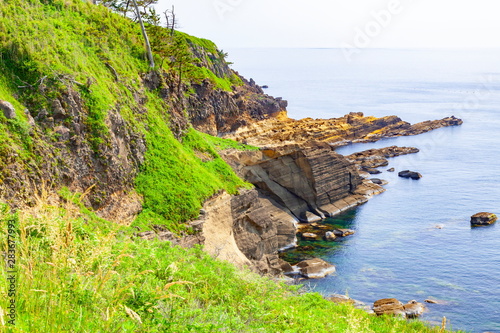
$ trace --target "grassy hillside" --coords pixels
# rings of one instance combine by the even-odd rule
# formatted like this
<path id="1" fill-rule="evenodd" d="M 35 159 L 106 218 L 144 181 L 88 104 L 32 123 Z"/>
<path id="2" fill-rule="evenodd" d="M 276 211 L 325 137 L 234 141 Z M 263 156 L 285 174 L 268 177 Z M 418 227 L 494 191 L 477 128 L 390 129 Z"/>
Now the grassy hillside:
<path id="1" fill-rule="evenodd" d="M 130 128 L 145 137 L 148 148 L 141 171 L 136 180 L 136 188 L 144 197 L 144 210 L 135 223 L 142 228 L 152 224 L 163 224 L 176 231 L 182 229 L 182 222 L 195 217 L 204 200 L 222 188 L 234 194 L 239 186 L 246 186 L 219 157 L 215 151 L 198 132 L 189 129 L 180 141 L 174 137 L 169 126 L 172 104 L 160 97 L 159 90 L 148 91 L 143 88 L 141 77 L 150 70 L 145 59 L 142 37 L 138 26 L 129 20 L 110 12 L 107 8 L 80 1 L 37 1 L 15 0 L 3 2 L 0 6 L 0 83 L 0 99 L 10 101 L 18 111 L 18 119 L 8 120 L 0 114 L 0 151 L 7 151 L 2 155 L 19 155 L 35 165 L 41 159 L 33 145 L 56 135 L 51 127 L 43 127 L 43 133 L 28 134 L 27 118 L 21 110 L 28 109 L 35 119 L 44 109 L 51 116 L 53 100 L 69 89 L 78 90 L 86 106 L 85 124 L 88 128 L 84 138 L 91 146 L 97 156 L 109 146 L 109 130 L 105 122 L 109 109 L 118 109 Z M 206 77 L 227 90 L 233 77 L 217 77 L 210 69 L 193 66 L 197 69 L 185 76 L 184 81 L 199 82 Z M 207 48 L 208 52 L 218 52 L 212 42 L 179 33 L 180 45 L 188 50 L 188 45 L 198 48 Z M 165 68 L 156 71 L 169 71 L 168 62 L 163 62 Z M 200 154 L 208 155 L 207 159 L 199 159 Z M 66 119 L 64 123 L 71 123 L 72 119 Z M 158 64 L 162 59 L 158 55 Z"/>
<path id="2" fill-rule="evenodd" d="M 301 294 L 296 287 L 290 287 L 233 267 L 207 255 L 199 248 L 189 250 L 171 246 L 168 242 L 142 240 L 132 236 L 136 228 L 103 220 L 85 204 L 90 193 L 74 193 L 58 184 L 58 175 L 54 174 L 45 187 L 38 178 L 47 159 L 72 149 L 70 142 L 60 142 L 54 127 L 37 121 L 43 113 L 46 119 L 54 116 L 53 101 L 68 91 L 77 91 L 85 107 L 81 115 L 85 128 L 80 138 L 90 147 L 93 159 L 105 161 L 104 153 L 110 146 L 109 111 L 117 110 L 126 122 L 126 129 L 144 137 L 147 149 L 142 163 L 133 183 L 133 188 L 144 197 L 143 210 L 132 225 L 144 228 L 160 223 L 177 232 L 184 229 L 183 222 L 196 216 L 203 200 L 222 189 L 235 194 L 244 184 L 217 154 L 217 149 L 239 145 L 199 133 L 188 126 L 175 135 L 172 131 L 173 118 L 182 113 L 182 94 L 189 94 L 189 83 L 209 79 L 220 89 L 228 89 L 239 81 L 235 77 L 215 70 L 214 62 L 224 61 L 212 42 L 180 34 L 181 44 L 189 47 L 194 58 L 201 57 L 204 50 L 215 55 L 195 62 L 205 64 L 182 78 L 185 86 L 180 95 L 171 92 L 168 98 L 157 88 L 147 89 L 142 79 L 150 70 L 145 59 L 140 31 L 137 25 L 101 6 L 78 0 L 5 0 L 0 3 L 0 99 L 14 104 L 17 118 L 7 120 L 0 112 L 0 185 L 18 176 L 12 169 L 13 164 L 39 184 L 25 183 L 32 204 L 15 212 L 3 203 L 0 208 L 0 248 L 7 261 L 0 271 L 0 332 L 380 332 L 440 332 L 440 329 L 429 329 L 419 322 L 411 322 L 385 317 L 373 317 L 351 307 L 334 305 L 317 294 Z M 167 61 L 157 70 L 172 74 L 172 65 Z M 14 325 L 8 324 L 13 302 L 16 316 Z M 70 129 L 76 115 L 62 121 Z M 38 123 L 31 124 L 25 108 Z M 162 63 L 162 55 L 157 54 L 158 63 Z M 101 184 L 104 196 L 106 184 Z"/>
<path id="3" fill-rule="evenodd" d="M 132 237 L 128 228 L 99 219 L 92 213 L 81 209 L 81 196 L 66 192 L 61 194 L 68 199 L 64 206 L 52 206 L 44 195 L 37 197 L 34 207 L 13 215 L 6 206 L 1 207 L 0 220 L 0 244 L 6 244 L 7 222 L 14 221 L 17 244 L 16 252 L 17 286 L 16 306 L 17 318 L 15 326 L 3 326 L 9 318 L 0 314 L 0 332 L 7 332 L 8 327 L 14 332 L 269 332 L 395 332 L 444 332 L 439 329 L 428 329 L 419 321 L 408 322 L 390 317 L 374 317 L 346 305 L 335 305 L 315 293 L 301 294 L 297 289 L 245 271 L 239 271 L 233 266 L 210 257 L 199 248 L 189 250 L 171 246 L 168 242 L 143 240 Z M 0 270 L 0 306 L 6 314 L 8 303 L 6 270 Z"/>

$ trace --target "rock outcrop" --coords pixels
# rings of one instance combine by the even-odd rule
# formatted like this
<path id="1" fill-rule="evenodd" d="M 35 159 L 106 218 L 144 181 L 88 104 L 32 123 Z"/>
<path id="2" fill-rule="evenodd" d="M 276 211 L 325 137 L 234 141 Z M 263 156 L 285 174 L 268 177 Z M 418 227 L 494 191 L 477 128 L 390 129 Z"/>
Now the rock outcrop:
<path id="1" fill-rule="evenodd" d="M 490 225 L 496 222 L 497 218 L 496 214 L 485 212 L 482 212 L 472 215 L 470 220 L 471 226 L 481 226 Z"/>
<path id="2" fill-rule="evenodd" d="M 373 311 L 378 315 L 390 315 L 399 316 L 410 319 L 418 317 L 424 313 L 425 309 L 423 304 L 413 300 L 405 304 L 394 298 L 389 298 L 377 300 L 373 305 Z"/>
<path id="3" fill-rule="evenodd" d="M 241 127 L 233 132 L 225 134 L 225 137 L 234 139 L 238 141 L 261 147 L 268 146 L 280 146 L 290 144 L 303 144 L 311 142 L 325 142 L 333 146 L 342 146 L 350 143 L 365 142 L 372 142 L 391 137 L 415 135 L 427 132 L 441 127 L 461 125 L 463 121 L 453 116 L 437 120 L 421 122 L 413 125 L 400 119 L 396 116 L 388 116 L 380 118 L 365 116 L 360 112 L 348 114 L 340 118 L 322 119 L 307 118 L 299 120 L 295 120 L 283 117 L 279 119 L 270 119 L 254 123 Z"/>
<path id="4" fill-rule="evenodd" d="M 232 196 L 226 193 L 221 193 L 208 200 L 204 206 L 205 214 L 199 217 L 203 220 L 203 232 L 205 250 L 216 257 L 231 262 L 240 267 L 248 266 L 261 273 L 270 274 L 276 274 L 281 272 L 281 264 L 278 257 L 278 250 L 295 245 L 296 241 L 295 230 L 295 218 L 283 207 L 253 189 L 244 191 L 240 195 Z"/>
<path id="5" fill-rule="evenodd" d="M 237 172 L 241 177 L 253 184 L 263 193 L 285 207 L 301 222 L 311 222 L 335 215 L 344 210 L 365 202 L 369 196 L 384 191 L 381 187 L 368 181 L 364 181 L 359 175 L 355 167 L 342 156 L 334 152 L 331 146 L 324 144 L 317 144 L 304 149 L 295 145 L 274 149 L 265 149 L 258 151 L 227 151 L 222 156 Z"/>
<path id="6" fill-rule="evenodd" d="M 317 279 L 322 278 L 326 276 L 335 272 L 335 266 L 332 265 L 323 260 L 318 258 L 313 259 L 305 260 L 298 263 L 295 267 L 299 274 L 306 278 L 313 279 Z"/>
<path id="7" fill-rule="evenodd" d="M 370 169 L 377 168 L 382 166 L 386 166 L 390 163 L 386 159 L 403 155 L 418 153 L 420 149 L 413 147 L 405 147 L 391 146 L 387 147 L 378 149 L 371 149 L 351 154 L 346 157 L 349 161 L 357 165 L 361 169 Z"/>

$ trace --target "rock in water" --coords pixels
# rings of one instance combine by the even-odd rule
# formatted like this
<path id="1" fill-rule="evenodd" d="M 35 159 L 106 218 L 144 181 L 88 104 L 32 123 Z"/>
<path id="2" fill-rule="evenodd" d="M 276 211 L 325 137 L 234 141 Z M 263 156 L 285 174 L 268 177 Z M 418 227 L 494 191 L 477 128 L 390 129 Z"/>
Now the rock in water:
<path id="1" fill-rule="evenodd" d="M 496 214 L 485 212 L 480 212 L 471 216 L 471 226 L 483 226 L 492 224 L 496 222 L 497 218 Z"/>
<path id="2" fill-rule="evenodd" d="M 398 173 L 399 178 L 400 177 L 406 178 L 410 178 L 416 180 L 422 178 L 422 176 L 420 173 L 408 170 L 405 170 Z"/>
<path id="3" fill-rule="evenodd" d="M 423 314 L 425 307 L 423 304 L 418 302 L 414 300 L 412 300 L 403 306 L 406 317 L 410 319 L 412 318 L 416 318 Z"/>
<path id="4" fill-rule="evenodd" d="M 338 237 L 345 237 L 351 235 L 352 235 L 356 232 L 354 230 L 348 229 L 337 229 L 333 230 L 334 235 Z"/>
<path id="5" fill-rule="evenodd" d="M 303 232 L 302 237 L 306 239 L 313 240 L 317 239 L 318 235 L 314 233 L 304 233 Z"/>
<path id="6" fill-rule="evenodd" d="M 322 278 L 329 274 L 335 272 L 335 266 L 332 265 L 319 258 L 313 258 L 315 259 L 306 260 L 299 262 L 296 266 L 298 267 L 300 274 L 307 278 Z"/>
<path id="7" fill-rule="evenodd" d="M 335 232 L 329 231 L 325 233 L 324 239 L 328 241 L 333 241 L 338 237 L 333 233 Z"/>
<path id="8" fill-rule="evenodd" d="M 386 299 L 381 299 L 374 302 L 373 308 L 374 312 L 378 315 L 385 315 L 383 314 L 394 315 L 404 317 L 406 317 L 406 315 L 403 304 L 398 300 L 394 298 L 388 298 Z"/>

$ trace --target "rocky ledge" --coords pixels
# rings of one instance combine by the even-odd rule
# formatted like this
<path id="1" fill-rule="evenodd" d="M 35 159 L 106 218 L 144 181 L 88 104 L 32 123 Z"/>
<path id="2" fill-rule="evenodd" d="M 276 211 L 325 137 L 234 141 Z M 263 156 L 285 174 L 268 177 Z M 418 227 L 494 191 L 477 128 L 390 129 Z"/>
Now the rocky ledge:
<path id="1" fill-rule="evenodd" d="M 225 137 L 260 147 L 267 146 L 281 146 L 289 144 L 306 144 L 310 142 L 325 142 L 333 146 L 339 146 L 361 142 L 374 142 L 384 138 L 415 135 L 427 132 L 442 127 L 462 125 L 462 120 L 452 116 L 438 120 L 426 121 L 415 124 L 411 124 L 402 120 L 396 116 L 389 116 L 378 118 L 369 116 L 365 117 L 362 112 L 353 112 L 339 118 L 323 119 L 308 118 L 297 120 L 287 118 L 283 113 L 280 118 L 272 118 L 250 124 L 239 128 L 233 132 L 223 133 Z"/>

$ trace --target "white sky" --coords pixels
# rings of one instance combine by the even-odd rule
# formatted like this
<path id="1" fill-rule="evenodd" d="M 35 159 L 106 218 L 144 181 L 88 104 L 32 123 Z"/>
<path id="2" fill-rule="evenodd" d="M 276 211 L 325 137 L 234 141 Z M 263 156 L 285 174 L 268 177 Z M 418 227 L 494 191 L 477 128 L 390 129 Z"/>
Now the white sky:
<path id="1" fill-rule="evenodd" d="M 494 0 L 307 0 L 159 0 L 158 8 L 162 11 L 174 5 L 180 26 L 180 30 L 196 36 L 211 39 L 221 48 L 248 47 L 360 47 L 401 48 L 414 47 L 423 48 L 446 47 L 500 47 L 500 0 Z"/>

